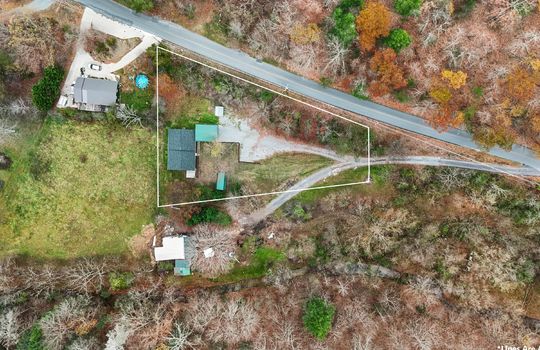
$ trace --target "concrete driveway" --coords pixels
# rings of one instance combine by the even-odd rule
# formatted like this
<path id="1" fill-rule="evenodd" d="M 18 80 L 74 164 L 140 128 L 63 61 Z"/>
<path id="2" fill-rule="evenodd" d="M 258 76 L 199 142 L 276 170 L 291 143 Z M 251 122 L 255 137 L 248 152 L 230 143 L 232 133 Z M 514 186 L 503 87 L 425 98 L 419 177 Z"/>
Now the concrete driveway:
<path id="1" fill-rule="evenodd" d="M 161 40 L 141 30 L 128 26 L 112 20 L 86 7 L 81 20 L 79 37 L 77 43 L 77 50 L 64 84 L 61 95 L 68 96 L 72 95 L 71 86 L 77 77 L 81 76 L 81 68 L 85 68 L 85 76 L 115 80 L 119 79 L 114 73 L 132 62 L 146 51 L 151 45 Z M 94 59 L 85 49 L 85 39 L 90 29 L 93 29 L 121 39 L 140 38 L 141 42 L 118 61 L 113 63 L 107 64 L 102 63 Z M 93 70 L 89 68 L 90 64 L 96 64 L 101 66 L 101 70 Z M 70 107 L 70 105 L 64 107 Z"/>
<path id="2" fill-rule="evenodd" d="M 254 128 L 245 120 L 235 118 L 227 114 L 220 118 L 220 122 L 219 135 L 217 141 L 222 142 L 240 142 L 240 162 L 257 162 L 280 153 L 289 153 L 293 152 L 315 154 L 337 161 L 344 162 L 352 162 L 356 159 L 349 155 L 340 155 L 333 151 L 326 148 L 301 143 L 288 140 L 284 138 L 271 135 L 264 135 Z"/>

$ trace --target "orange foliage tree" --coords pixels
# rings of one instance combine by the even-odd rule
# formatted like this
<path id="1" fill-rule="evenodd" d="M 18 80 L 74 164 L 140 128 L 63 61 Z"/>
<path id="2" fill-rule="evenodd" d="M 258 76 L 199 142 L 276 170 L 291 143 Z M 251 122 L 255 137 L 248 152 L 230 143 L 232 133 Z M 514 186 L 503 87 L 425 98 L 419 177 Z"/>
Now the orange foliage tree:
<path id="1" fill-rule="evenodd" d="M 533 75 L 526 70 L 518 66 L 507 78 L 506 83 L 507 90 L 509 95 L 516 100 L 520 102 L 525 102 L 529 100 L 534 96 L 534 92 L 536 84 L 535 80 Z"/>
<path id="2" fill-rule="evenodd" d="M 357 30 L 359 31 L 359 41 L 362 48 L 367 51 L 371 51 L 374 49 L 376 41 L 379 37 L 387 36 L 390 31 L 391 14 L 388 8 L 384 4 L 377 2 L 368 2 L 364 9 L 359 12 L 356 21 Z"/>
<path id="3" fill-rule="evenodd" d="M 387 48 L 382 50 L 377 51 L 370 61 L 370 69 L 377 73 L 377 80 L 371 83 L 369 88 L 370 92 L 373 96 L 381 96 L 386 94 L 393 90 L 406 86 L 406 81 L 402 69 L 395 63 L 396 59 L 396 54 L 394 50 L 390 48 Z"/>

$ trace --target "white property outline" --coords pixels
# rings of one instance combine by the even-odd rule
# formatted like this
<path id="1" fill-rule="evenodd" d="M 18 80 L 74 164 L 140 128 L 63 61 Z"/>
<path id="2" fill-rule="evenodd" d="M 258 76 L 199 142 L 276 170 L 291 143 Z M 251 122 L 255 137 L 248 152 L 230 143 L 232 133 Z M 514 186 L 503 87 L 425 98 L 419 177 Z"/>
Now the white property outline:
<path id="1" fill-rule="evenodd" d="M 207 64 L 173 51 L 163 48 L 157 42 L 156 47 L 156 166 L 156 200 L 158 208 L 173 207 L 204 203 L 263 196 L 295 192 L 297 193 L 312 190 L 316 190 L 328 188 L 333 188 L 358 185 L 371 183 L 371 157 L 370 150 L 371 146 L 370 127 L 332 112 L 306 102 L 270 88 L 266 87 Z M 296 189 L 281 191 L 277 191 L 255 194 L 228 197 L 224 198 L 203 200 L 160 205 L 160 164 L 159 159 L 160 155 L 159 122 L 159 49 L 163 50 L 170 53 L 178 56 L 189 61 L 197 63 L 206 67 L 266 90 L 270 91 L 276 94 L 290 99 L 323 112 L 363 127 L 367 129 L 367 181 L 340 184 L 334 185 L 318 186 L 300 189 Z"/>

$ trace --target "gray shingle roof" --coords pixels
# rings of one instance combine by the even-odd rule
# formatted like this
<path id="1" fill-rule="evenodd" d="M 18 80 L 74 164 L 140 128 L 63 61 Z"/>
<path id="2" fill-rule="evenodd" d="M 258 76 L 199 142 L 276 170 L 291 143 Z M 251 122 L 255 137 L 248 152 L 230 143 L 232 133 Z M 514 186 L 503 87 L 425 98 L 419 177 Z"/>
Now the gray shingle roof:
<path id="1" fill-rule="evenodd" d="M 110 80 L 80 77 L 77 77 L 74 88 L 74 98 L 75 102 L 96 105 L 109 106 L 115 104 L 117 99 L 118 82 Z"/>
<path id="2" fill-rule="evenodd" d="M 168 146 L 167 169 L 170 170 L 196 170 L 196 158 L 195 153 L 196 147 L 194 130 L 182 129 L 168 129 Z"/>

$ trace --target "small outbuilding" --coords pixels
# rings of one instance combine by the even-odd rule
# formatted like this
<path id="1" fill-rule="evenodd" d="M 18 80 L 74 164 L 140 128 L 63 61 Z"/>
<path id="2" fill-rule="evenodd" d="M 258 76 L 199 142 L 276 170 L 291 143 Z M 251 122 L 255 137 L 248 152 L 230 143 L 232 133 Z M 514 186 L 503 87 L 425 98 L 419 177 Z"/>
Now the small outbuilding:
<path id="1" fill-rule="evenodd" d="M 219 117 L 223 117 L 224 115 L 224 107 L 222 106 L 215 106 L 215 110 L 214 112 L 215 116 Z"/>
<path id="2" fill-rule="evenodd" d="M 204 124 L 197 124 L 195 127 L 195 141 L 198 142 L 212 142 L 216 140 L 218 136 L 218 125 Z"/>
<path id="3" fill-rule="evenodd" d="M 156 262 L 166 261 L 170 261 L 174 260 L 174 274 L 178 276 L 187 276 L 191 274 L 191 260 L 193 259 L 195 251 L 192 245 L 191 240 L 188 236 L 180 235 L 175 235 L 171 236 L 166 236 L 162 238 L 160 246 L 157 246 L 157 237 L 155 236 L 153 241 L 154 257 Z"/>
<path id="4" fill-rule="evenodd" d="M 226 180 L 225 173 L 223 172 L 219 172 L 218 175 L 216 185 L 216 189 L 222 191 L 224 191 L 226 186 Z"/>
<path id="5" fill-rule="evenodd" d="M 170 170 L 175 170 L 196 171 L 196 149 L 195 134 L 194 130 L 184 129 L 168 129 L 168 146 L 167 169 Z"/>

